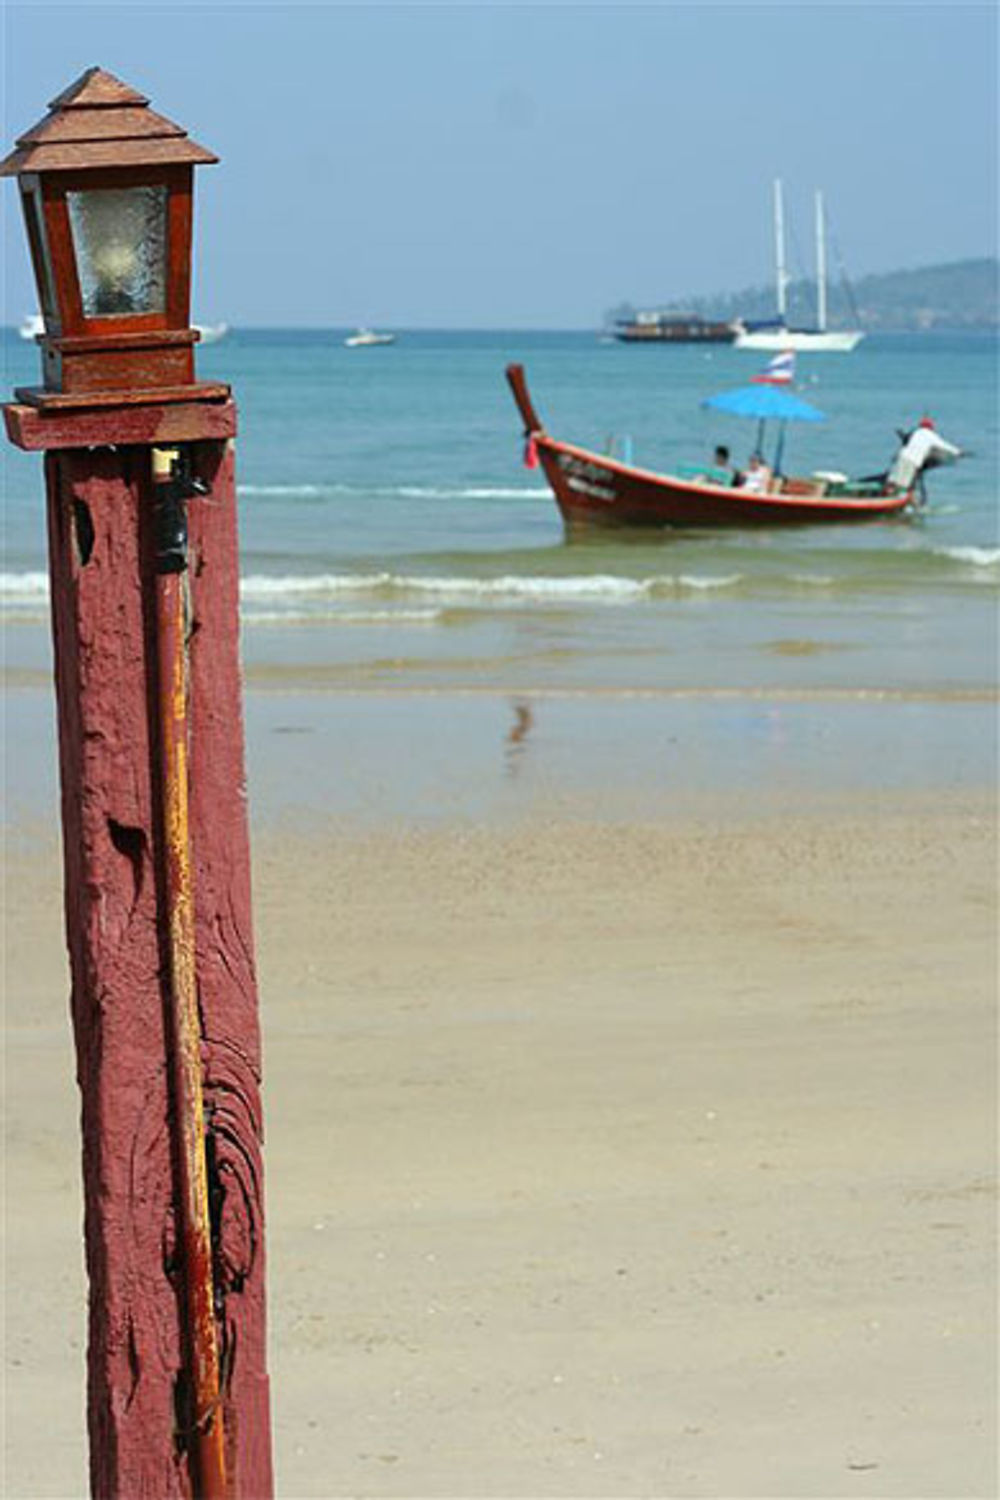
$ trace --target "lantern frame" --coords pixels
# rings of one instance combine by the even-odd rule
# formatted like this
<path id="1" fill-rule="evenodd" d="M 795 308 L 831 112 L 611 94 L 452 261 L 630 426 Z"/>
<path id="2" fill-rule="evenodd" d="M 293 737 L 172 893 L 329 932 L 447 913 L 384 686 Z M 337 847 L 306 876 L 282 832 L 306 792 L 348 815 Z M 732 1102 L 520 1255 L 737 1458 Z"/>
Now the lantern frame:
<path id="1" fill-rule="evenodd" d="M 189 166 L 151 168 L 127 168 L 27 174 L 21 179 L 22 202 L 47 336 L 112 336 L 126 330 L 135 332 L 188 327 L 190 304 L 193 174 Z M 70 220 L 69 193 L 159 186 L 166 189 L 165 293 L 163 310 L 120 314 L 88 315 L 84 310 L 76 245 Z M 41 227 L 41 243 L 35 246 L 36 230 Z M 48 309 L 44 306 L 47 295 L 52 300 Z M 40 216 L 41 226 L 31 221 Z"/>
<path id="2" fill-rule="evenodd" d="M 17 175 L 44 331 L 37 339 L 42 351 L 43 386 L 17 390 L 18 399 L 34 405 L 65 406 L 141 399 L 143 392 L 162 401 L 228 395 L 229 387 L 196 382 L 192 349 L 200 334 L 190 324 L 194 165 L 217 161 L 214 154 L 190 140 L 179 126 L 150 110 L 146 98 L 102 69 L 92 68 L 51 103 L 48 116 L 18 139 L 18 149 L 0 165 L 0 175 Z M 164 188 L 163 306 L 139 311 L 87 313 L 82 290 L 80 252 L 71 220 L 69 194 L 144 187 Z"/>

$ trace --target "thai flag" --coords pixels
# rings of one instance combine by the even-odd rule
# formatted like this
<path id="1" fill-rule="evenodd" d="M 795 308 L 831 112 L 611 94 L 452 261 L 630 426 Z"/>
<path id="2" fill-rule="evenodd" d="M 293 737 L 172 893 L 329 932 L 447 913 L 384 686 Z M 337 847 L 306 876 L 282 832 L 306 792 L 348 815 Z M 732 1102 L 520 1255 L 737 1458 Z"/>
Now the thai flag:
<path id="1" fill-rule="evenodd" d="M 795 352 L 790 350 L 775 355 L 769 363 L 763 372 L 752 378 L 757 383 L 764 383 L 776 385 L 789 385 L 793 382 L 795 375 Z"/>

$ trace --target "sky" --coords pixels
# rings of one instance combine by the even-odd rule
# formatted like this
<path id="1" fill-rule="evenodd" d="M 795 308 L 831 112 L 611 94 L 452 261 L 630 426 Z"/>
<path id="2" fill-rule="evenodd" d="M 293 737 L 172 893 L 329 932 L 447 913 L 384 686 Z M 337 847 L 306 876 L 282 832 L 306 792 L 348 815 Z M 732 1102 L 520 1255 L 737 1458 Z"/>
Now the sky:
<path id="1" fill-rule="evenodd" d="M 783 181 L 792 273 L 812 271 L 812 194 L 823 189 L 836 247 L 852 277 L 998 253 L 998 10 L 996 4 L 712 4 L 505 4 L 337 4 L 11 4 L 3 7 L 3 146 L 43 116 L 48 102 L 89 65 L 98 64 L 134 86 L 223 160 L 197 172 L 195 318 L 249 326 L 590 328 L 622 300 L 641 306 L 764 284 L 773 279 L 772 181 Z M 13 183 L 3 189 L 4 276 L 0 322 L 16 322 L 36 304 Z"/>

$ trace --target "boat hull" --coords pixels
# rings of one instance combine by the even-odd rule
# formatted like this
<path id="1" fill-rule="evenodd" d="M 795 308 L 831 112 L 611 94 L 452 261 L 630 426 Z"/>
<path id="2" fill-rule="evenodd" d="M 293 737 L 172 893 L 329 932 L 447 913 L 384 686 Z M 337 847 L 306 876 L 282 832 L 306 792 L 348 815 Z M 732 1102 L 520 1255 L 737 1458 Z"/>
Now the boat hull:
<path id="1" fill-rule="evenodd" d="M 345 347 L 352 348 L 363 348 L 388 346 L 394 344 L 396 340 L 396 335 L 387 333 L 383 334 L 366 332 L 360 332 L 345 338 L 344 343 Z"/>
<path id="2" fill-rule="evenodd" d="M 717 485 L 685 480 L 641 470 L 538 433 L 534 436 L 538 457 L 563 517 L 569 527 L 617 527 L 744 528 L 860 522 L 902 514 L 913 503 L 912 493 L 856 498 L 828 498 L 790 493 L 761 495 Z"/>
<path id="3" fill-rule="evenodd" d="M 780 492 L 760 494 L 703 480 L 654 473 L 548 436 L 535 409 L 521 364 L 508 365 L 506 375 L 521 416 L 529 446 L 529 461 L 540 463 L 568 527 L 681 527 L 690 529 L 766 527 L 871 521 L 903 514 L 915 504 L 915 491 L 828 496 L 824 479 L 784 478 Z"/>
<path id="4" fill-rule="evenodd" d="M 696 319 L 651 323 L 637 322 L 617 325 L 613 332 L 614 339 L 627 344 L 638 344 L 647 345 L 669 343 L 709 343 L 732 344 L 738 333 L 735 325 L 727 323 L 713 323 Z"/>
<path id="5" fill-rule="evenodd" d="M 747 330 L 738 334 L 733 342 L 735 348 L 764 352 L 852 352 L 865 336 L 862 330 L 798 330 L 780 329 Z"/>

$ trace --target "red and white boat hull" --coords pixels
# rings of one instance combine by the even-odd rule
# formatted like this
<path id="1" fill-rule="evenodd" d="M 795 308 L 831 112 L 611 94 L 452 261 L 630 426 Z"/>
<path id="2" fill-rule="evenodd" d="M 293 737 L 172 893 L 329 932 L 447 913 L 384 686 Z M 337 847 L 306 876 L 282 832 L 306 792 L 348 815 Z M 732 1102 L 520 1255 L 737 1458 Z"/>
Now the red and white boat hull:
<path id="1" fill-rule="evenodd" d="M 507 376 L 530 439 L 567 525 L 643 527 L 739 527 L 856 522 L 900 515 L 914 503 L 914 492 L 826 496 L 823 480 L 783 478 L 779 492 L 759 493 L 704 481 L 655 473 L 550 437 L 543 429 L 529 396 L 522 366 L 508 366 Z"/>

